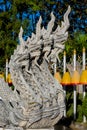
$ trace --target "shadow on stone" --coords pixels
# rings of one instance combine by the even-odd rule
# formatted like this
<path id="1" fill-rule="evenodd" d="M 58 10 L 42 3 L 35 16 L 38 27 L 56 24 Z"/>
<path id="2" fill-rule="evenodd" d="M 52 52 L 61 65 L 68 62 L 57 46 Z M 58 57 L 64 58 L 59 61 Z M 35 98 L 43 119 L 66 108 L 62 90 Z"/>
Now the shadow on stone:
<path id="1" fill-rule="evenodd" d="M 55 130 L 72 130 L 70 127 L 70 126 L 72 122 L 72 118 L 70 117 L 71 118 L 64 117 L 63 116 L 61 120 L 59 120 L 59 121 L 54 127 Z"/>

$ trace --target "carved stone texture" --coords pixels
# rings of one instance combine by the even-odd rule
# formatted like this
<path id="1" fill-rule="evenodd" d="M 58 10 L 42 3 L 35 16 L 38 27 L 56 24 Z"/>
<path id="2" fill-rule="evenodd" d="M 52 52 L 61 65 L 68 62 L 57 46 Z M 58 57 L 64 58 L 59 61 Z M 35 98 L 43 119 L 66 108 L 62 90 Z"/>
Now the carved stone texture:
<path id="1" fill-rule="evenodd" d="M 64 95 L 62 87 L 54 78 L 50 72 L 48 68 L 49 64 L 49 59 L 55 58 L 54 57 L 58 58 L 58 54 L 62 52 L 64 48 L 64 42 L 67 40 L 68 34 L 67 30 L 69 26 L 69 23 L 68 16 L 70 12 L 70 7 L 69 5 L 68 9 L 64 15 L 64 22 L 62 22 L 62 25 L 57 27 L 55 31 L 53 33 L 52 29 L 54 25 L 55 19 L 53 12 L 51 14 L 51 19 L 49 23 L 48 22 L 47 30 L 43 28 L 41 28 L 41 24 L 42 20 L 41 15 L 36 27 L 36 34 L 32 33 L 32 37 L 27 39 L 27 41 L 24 41 L 22 35 L 23 35 L 23 31 L 22 27 L 20 28 L 19 37 L 20 45 L 17 45 L 17 49 L 14 50 L 14 54 L 11 57 L 9 64 L 11 76 L 14 87 L 14 91 L 11 90 L 4 80 L 0 79 L 0 98 L 1 96 L 0 105 L 0 124 L 2 127 L 18 129 L 17 128 L 25 129 L 32 128 L 47 128 L 51 127 L 59 121 L 63 115 L 65 107 L 64 99 Z"/>

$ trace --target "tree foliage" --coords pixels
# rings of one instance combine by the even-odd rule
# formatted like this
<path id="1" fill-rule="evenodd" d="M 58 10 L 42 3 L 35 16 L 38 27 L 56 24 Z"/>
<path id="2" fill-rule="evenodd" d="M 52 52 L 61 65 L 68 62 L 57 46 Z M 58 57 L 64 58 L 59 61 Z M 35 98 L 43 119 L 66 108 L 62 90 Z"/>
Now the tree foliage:
<path id="1" fill-rule="evenodd" d="M 0 3 L 0 57 L 1 55 L 0 63 L 0 67 L 3 66 L 5 66 L 5 61 L 8 57 L 9 59 L 11 55 L 12 54 L 14 49 L 18 43 L 18 35 L 20 27 L 21 26 L 23 27 L 24 31 L 24 37 L 25 39 L 25 35 L 28 33 L 29 29 L 28 31 L 29 21 L 30 23 L 29 18 L 31 14 L 35 13 L 35 11 L 40 10 L 44 8 L 43 3 L 41 0 L 37 1 L 39 0 L 32 0 L 34 1 L 30 0 L 1 0 Z M 50 3 L 50 0 L 48 0 L 48 3 Z"/>
<path id="2" fill-rule="evenodd" d="M 72 10 L 69 17 L 70 21 L 70 25 L 69 32 L 70 34 L 75 31 L 79 29 L 84 30 L 82 31 L 86 32 L 87 18 L 86 19 L 87 11 L 86 4 L 85 0 L 84 1 L 84 2 L 76 0 L 66 1 L 68 0 L 1 0 L 0 3 L 0 55 L 1 57 L 0 62 L 0 66 L 6 65 L 5 64 L 5 62 L 6 58 L 10 58 L 11 54 L 12 54 L 14 49 L 18 43 L 18 35 L 20 27 L 21 26 L 23 26 L 24 32 L 24 39 L 31 35 L 31 32 L 35 32 L 35 27 L 40 15 L 41 15 L 43 19 L 42 24 L 46 28 L 48 23 L 50 19 L 50 12 L 54 11 L 53 12 L 56 17 L 55 25 L 54 30 L 56 27 L 56 25 L 60 24 L 60 22 L 63 18 L 63 16 L 69 4 L 71 6 Z M 66 44 L 66 49 L 68 53 L 70 49 L 74 49 L 70 46 L 74 45 L 74 47 L 77 47 L 77 49 L 79 45 L 81 49 L 82 45 L 82 42 L 78 42 L 78 40 L 73 44 L 73 41 L 71 37 L 69 37 L 69 39 L 67 43 Z M 84 36 L 81 36 L 81 40 L 82 38 Z M 85 29 L 84 27 L 85 25 Z M 68 44 L 69 42 L 69 46 Z"/>
<path id="3" fill-rule="evenodd" d="M 76 49 L 77 57 L 77 61 L 79 56 L 80 60 L 82 59 L 82 51 L 83 47 L 85 47 L 87 51 L 87 34 L 85 34 L 81 32 L 77 32 L 73 34 L 73 37 L 69 36 L 69 37 L 65 44 L 65 50 L 67 54 L 67 60 L 69 61 L 71 57 L 72 59 L 73 54 L 72 56 L 73 52 L 73 50 Z"/>
<path id="4" fill-rule="evenodd" d="M 87 95 L 86 95 L 83 101 L 82 105 L 82 109 L 83 115 L 85 115 L 87 118 Z"/>

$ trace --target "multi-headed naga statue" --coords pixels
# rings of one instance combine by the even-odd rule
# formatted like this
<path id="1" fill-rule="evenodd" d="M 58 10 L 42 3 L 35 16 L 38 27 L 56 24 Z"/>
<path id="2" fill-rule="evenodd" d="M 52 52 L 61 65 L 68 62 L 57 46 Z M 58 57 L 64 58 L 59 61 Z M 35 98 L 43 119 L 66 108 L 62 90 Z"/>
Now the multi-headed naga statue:
<path id="1" fill-rule="evenodd" d="M 40 17 L 38 22 L 36 26 L 36 34 L 32 33 L 31 39 L 30 36 L 25 42 L 23 39 L 22 34 L 23 36 L 23 31 L 22 27 L 20 28 L 19 37 L 20 44 L 17 45 L 17 49 L 14 50 L 14 54 L 11 57 L 9 64 L 11 76 L 14 87 L 14 91 L 12 91 L 2 78 L 0 81 L 0 126 L 4 128 L 5 127 L 9 128 L 12 127 L 15 129 L 22 128 L 20 129 L 35 128 L 45 128 L 50 127 L 57 123 L 61 118 L 63 115 L 65 107 L 64 100 L 64 94 L 62 88 L 62 87 L 53 77 L 48 68 L 50 58 L 51 59 L 58 58 L 59 53 L 63 52 L 64 46 L 64 42 L 67 40 L 68 34 L 67 30 L 69 26 L 69 23 L 68 16 L 70 12 L 70 7 L 69 5 L 68 9 L 64 15 L 64 20 L 61 25 L 57 27 L 55 31 L 51 31 L 54 25 L 55 20 L 55 16 L 51 12 L 51 19 L 49 23 L 48 24 L 47 29 L 41 27 L 42 18 Z"/>

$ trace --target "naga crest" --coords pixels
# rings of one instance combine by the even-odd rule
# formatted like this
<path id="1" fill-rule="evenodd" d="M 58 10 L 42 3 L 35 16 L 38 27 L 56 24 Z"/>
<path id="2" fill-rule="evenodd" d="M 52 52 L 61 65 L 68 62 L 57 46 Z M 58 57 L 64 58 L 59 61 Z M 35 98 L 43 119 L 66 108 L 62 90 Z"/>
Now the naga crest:
<path id="1" fill-rule="evenodd" d="M 2 86 L 7 86 L 8 90 L 3 93 L 9 92 L 9 96 L 5 97 L 1 96 L 1 102 L 3 107 L 3 111 L 5 111 L 8 118 L 7 118 L 5 122 L 3 117 L 3 119 L 4 125 L 8 125 L 9 126 L 7 122 L 9 119 L 10 125 L 11 123 L 14 128 L 16 127 L 27 128 L 39 128 L 50 127 L 57 123 L 61 118 L 63 115 L 65 107 L 64 100 L 64 95 L 62 87 L 54 78 L 50 72 L 48 68 L 49 63 L 50 59 L 54 59 L 55 58 L 59 59 L 58 55 L 63 51 L 64 47 L 64 43 L 67 39 L 68 35 L 67 29 L 68 29 L 70 24 L 69 23 L 68 16 L 70 12 L 70 7 L 69 5 L 68 9 L 64 15 L 64 20 L 61 24 L 61 26 L 58 26 L 54 32 L 52 29 L 54 27 L 55 17 L 52 11 L 51 15 L 51 19 L 46 30 L 43 26 L 41 29 L 41 26 L 42 20 L 41 15 L 38 22 L 36 25 L 36 34 L 32 33 L 32 36 L 27 38 L 26 42 L 25 40 L 24 42 L 23 35 L 23 31 L 22 27 L 20 28 L 19 37 L 20 44 L 18 44 L 16 50 L 15 48 L 14 53 L 11 57 L 9 64 L 12 81 L 12 82 L 14 86 L 14 91 L 11 91 L 7 84 L 3 81 L 4 82 Z M 1 90 L 1 86 L 0 84 L 0 88 Z"/>

